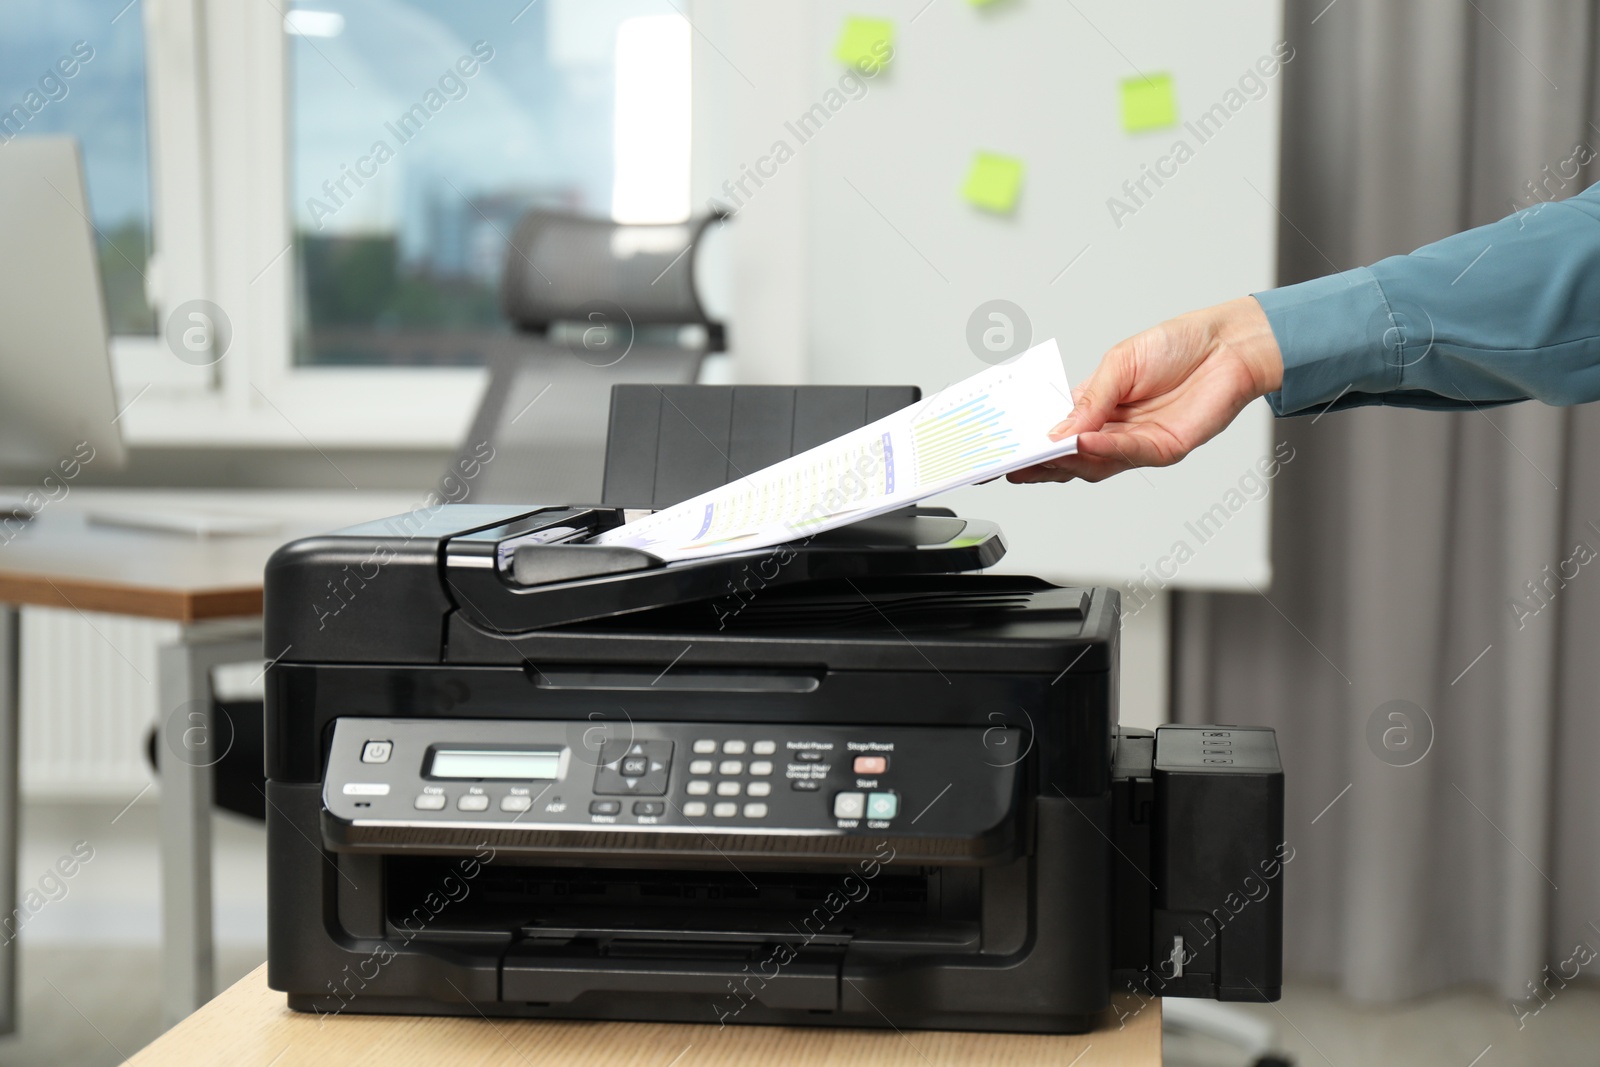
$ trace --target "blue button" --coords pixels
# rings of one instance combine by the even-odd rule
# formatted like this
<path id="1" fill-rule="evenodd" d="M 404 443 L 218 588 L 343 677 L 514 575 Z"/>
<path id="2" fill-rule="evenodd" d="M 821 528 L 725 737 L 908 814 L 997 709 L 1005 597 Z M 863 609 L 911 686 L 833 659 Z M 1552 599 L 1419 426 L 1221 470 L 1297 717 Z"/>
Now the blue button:
<path id="1" fill-rule="evenodd" d="M 867 818 L 878 820 L 891 820 L 898 814 L 898 798 L 896 794 L 889 792 L 874 792 L 869 795 L 867 803 Z"/>

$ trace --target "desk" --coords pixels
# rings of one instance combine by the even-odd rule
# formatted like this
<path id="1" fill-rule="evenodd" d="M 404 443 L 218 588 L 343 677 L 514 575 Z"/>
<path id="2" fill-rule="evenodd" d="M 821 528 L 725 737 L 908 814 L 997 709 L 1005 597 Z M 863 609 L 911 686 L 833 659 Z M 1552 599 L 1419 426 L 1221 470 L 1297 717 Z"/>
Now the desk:
<path id="1" fill-rule="evenodd" d="M 422 503 L 422 492 L 410 495 L 325 492 L 154 491 L 78 488 L 45 505 L 30 523 L 0 523 L 0 918 L 16 910 L 18 830 L 18 732 L 20 681 L 20 607 L 47 606 L 173 621 L 182 625 L 178 641 L 160 651 L 156 702 L 164 712 L 161 776 L 163 1003 L 167 1023 L 174 1023 L 210 999 L 214 991 L 210 829 L 213 763 L 211 670 L 218 665 L 261 659 L 262 570 L 269 555 L 287 540 L 405 511 Z M 186 510 L 269 516 L 282 521 L 281 529 L 265 536 L 204 538 L 91 524 L 86 514 L 95 507 Z M 15 938 L 0 944 L 0 1034 L 15 1031 Z"/>
<path id="2" fill-rule="evenodd" d="M 209 1067 L 222 1062 L 244 1067 L 308 1067 L 334 1063 L 349 1067 L 650 1067 L 752 1067 L 776 1063 L 789 1067 L 929 1067 L 994 1065 L 1008 1067 L 1068 1067 L 1082 1059 L 1082 1067 L 1147 1067 L 1161 1063 L 1161 1002 L 1148 1002 L 1119 1028 L 1116 1015 L 1108 1015 L 1105 1028 L 1083 1035 L 1014 1035 L 949 1032 L 632 1023 L 559 1022 L 451 1017 L 344 1016 L 328 1019 L 288 1011 L 283 995 L 267 988 L 265 964 L 130 1059 L 129 1067 Z M 1133 1013 L 1138 1002 L 1128 998 L 1122 1012 Z"/>

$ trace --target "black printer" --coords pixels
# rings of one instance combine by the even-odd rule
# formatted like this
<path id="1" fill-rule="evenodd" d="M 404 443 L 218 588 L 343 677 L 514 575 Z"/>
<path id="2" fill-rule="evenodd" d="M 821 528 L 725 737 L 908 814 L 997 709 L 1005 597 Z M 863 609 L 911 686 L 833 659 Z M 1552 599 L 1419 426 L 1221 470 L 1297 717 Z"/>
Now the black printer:
<path id="1" fill-rule="evenodd" d="M 298 1011 L 1068 1032 L 1095 1026 L 1115 993 L 1275 1001 L 1281 984 L 1282 773 L 1272 732 L 1247 726 L 1167 726 L 1152 732 L 1118 728 L 1118 593 L 985 572 L 1005 551 L 998 528 L 935 508 L 914 508 L 778 547 L 677 563 L 587 540 L 628 517 L 617 506 L 439 505 L 284 546 L 266 570 L 267 700 L 270 984 Z"/>

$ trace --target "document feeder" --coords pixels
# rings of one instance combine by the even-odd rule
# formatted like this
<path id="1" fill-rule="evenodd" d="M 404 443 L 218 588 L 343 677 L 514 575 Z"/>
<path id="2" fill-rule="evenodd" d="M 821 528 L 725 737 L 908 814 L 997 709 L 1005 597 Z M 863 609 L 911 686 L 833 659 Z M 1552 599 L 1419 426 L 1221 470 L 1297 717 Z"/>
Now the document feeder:
<path id="1" fill-rule="evenodd" d="M 297 1011 L 1079 1032 L 1104 1019 L 1111 995 L 1184 996 L 1273 1001 L 1281 983 L 1282 775 L 1271 731 L 1246 726 L 1119 728 L 1117 593 L 981 572 L 1005 551 L 997 527 L 918 508 L 772 549 L 668 564 L 641 552 L 584 543 L 624 519 L 616 507 L 444 505 L 285 545 L 266 575 L 268 686 L 269 981 Z"/>

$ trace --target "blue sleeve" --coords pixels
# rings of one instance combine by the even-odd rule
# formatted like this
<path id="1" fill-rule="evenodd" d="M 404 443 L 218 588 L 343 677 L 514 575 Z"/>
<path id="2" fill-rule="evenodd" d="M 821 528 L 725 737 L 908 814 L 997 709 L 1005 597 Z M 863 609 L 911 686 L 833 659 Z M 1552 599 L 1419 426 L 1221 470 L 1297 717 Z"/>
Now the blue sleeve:
<path id="1" fill-rule="evenodd" d="M 1284 358 L 1282 388 L 1267 398 L 1278 416 L 1376 404 L 1431 408 L 1455 408 L 1532 399 L 1563 406 L 1600 399 L 1600 188 L 1600 183 L 1565 201 L 1539 204 L 1495 223 L 1467 231 L 1374 265 L 1254 295 L 1265 311 Z"/>

